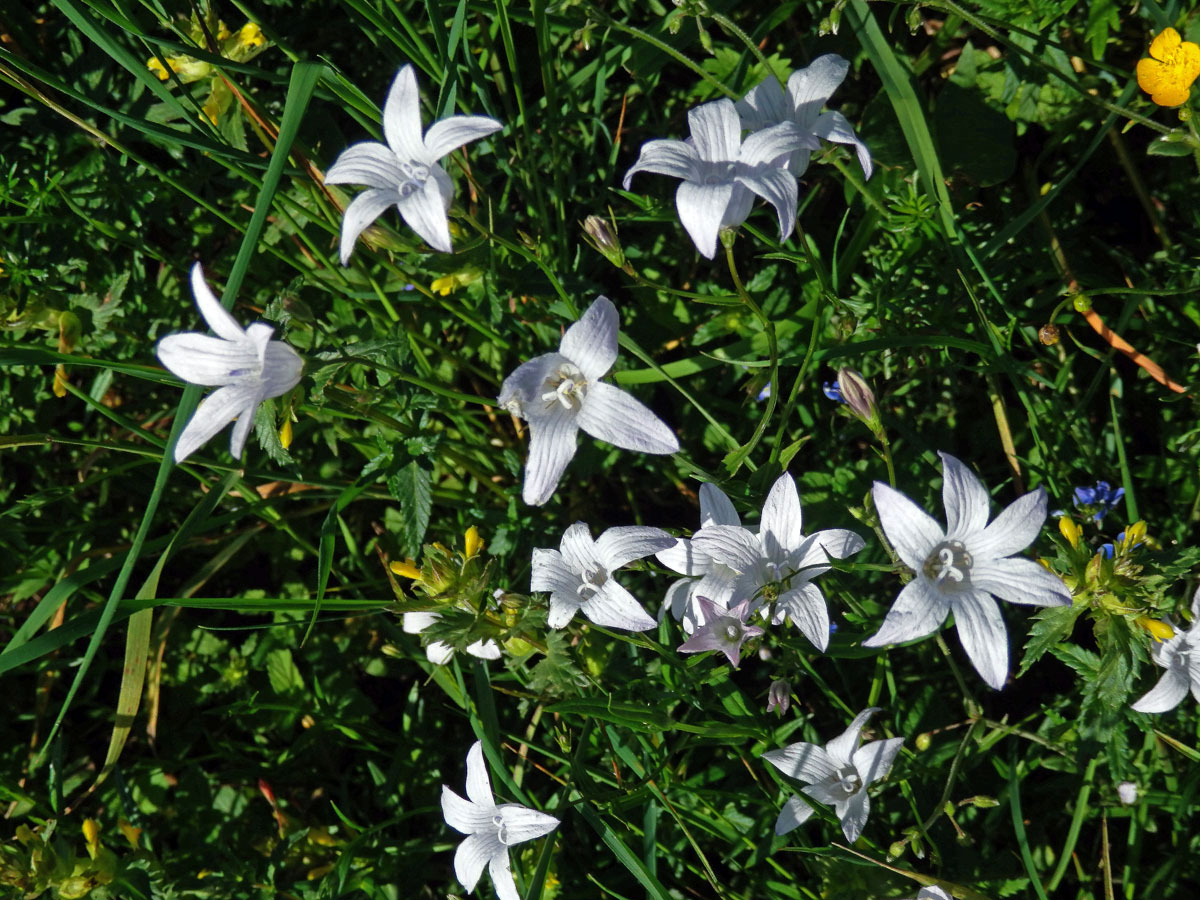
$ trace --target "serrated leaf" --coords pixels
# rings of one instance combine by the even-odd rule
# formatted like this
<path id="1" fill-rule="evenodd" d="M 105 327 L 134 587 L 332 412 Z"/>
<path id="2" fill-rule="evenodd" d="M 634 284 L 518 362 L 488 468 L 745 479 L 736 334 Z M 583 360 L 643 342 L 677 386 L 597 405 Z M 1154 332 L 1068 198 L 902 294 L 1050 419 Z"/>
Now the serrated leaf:
<path id="1" fill-rule="evenodd" d="M 1037 613 L 1030 631 L 1030 637 L 1025 646 L 1025 652 L 1018 675 L 1022 675 L 1053 646 L 1060 643 L 1070 635 L 1084 606 L 1070 606 L 1045 608 Z"/>
<path id="2" fill-rule="evenodd" d="M 407 555 L 414 558 L 418 556 L 430 519 L 432 507 L 432 477 L 414 461 L 410 463 L 387 480 L 388 488 L 393 497 L 400 502 L 400 535 L 402 548 Z"/>

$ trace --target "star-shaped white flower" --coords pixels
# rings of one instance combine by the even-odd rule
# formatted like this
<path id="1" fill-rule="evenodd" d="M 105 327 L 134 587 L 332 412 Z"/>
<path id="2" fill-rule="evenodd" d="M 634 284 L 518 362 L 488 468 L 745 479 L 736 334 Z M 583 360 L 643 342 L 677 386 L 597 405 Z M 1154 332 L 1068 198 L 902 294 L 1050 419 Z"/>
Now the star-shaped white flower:
<path id="1" fill-rule="evenodd" d="M 1134 711 L 1149 713 L 1164 713 L 1176 707 L 1186 696 L 1190 688 L 1192 694 L 1200 703 L 1200 588 L 1193 596 L 1191 607 L 1193 623 L 1189 630 L 1176 630 L 1175 635 L 1166 641 L 1155 645 L 1152 650 L 1152 657 L 1155 663 L 1166 670 L 1154 688 L 1132 705 Z"/>
<path id="2" fill-rule="evenodd" d="M 616 307 L 601 295 L 564 334 L 558 352 L 544 354 L 522 364 L 505 379 L 498 400 L 499 405 L 527 421 L 531 435 L 522 496 L 527 505 L 543 505 L 552 495 L 576 448 L 576 431 L 581 429 L 594 437 L 625 449 L 658 454 L 675 453 L 680 446 L 668 426 L 644 405 L 620 389 L 599 380 L 610 370 L 617 356 L 619 323 Z"/>
<path id="3" fill-rule="evenodd" d="M 473 891 L 486 864 L 500 900 L 519 900 L 507 847 L 549 834 L 560 824 L 558 818 L 515 804 L 496 804 L 490 785 L 481 743 L 477 740 L 467 754 L 466 801 L 443 784 L 441 801 L 444 817 L 448 825 L 468 837 L 457 848 L 454 860 L 455 875 L 469 893 Z"/>
<path id="4" fill-rule="evenodd" d="M 830 111 L 821 114 L 821 109 L 845 78 L 850 64 L 837 54 L 828 54 L 817 58 L 810 66 L 793 72 L 788 80 L 786 93 L 776 78 L 769 77 L 750 91 L 737 105 L 743 127 L 754 132 L 784 123 L 794 127 L 794 135 L 801 143 L 789 160 L 789 169 L 795 177 L 801 176 L 807 169 L 812 152 L 820 149 L 819 138 L 854 146 L 865 177 L 869 179 L 872 173 L 872 163 L 868 149 L 855 134 L 852 126 L 841 113 Z"/>
<path id="5" fill-rule="evenodd" d="M 692 636 L 676 649 L 682 653 L 693 653 L 715 650 L 724 653 L 733 667 L 738 668 L 742 644 L 750 638 L 761 636 L 764 632 L 761 627 L 745 625 L 751 610 L 751 603 L 749 597 L 728 609 L 717 605 L 704 596 L 696 596 L 705 621 L 703 625 L 698 626 Z"/>
<path id="6" fill-rule="evenodd" d="M 418 635 L 441 618 L 437 612 L 405 612 L 402 617 L 402 628 L 405 633 Z M 427 644 L 425 648 L 428 661 L 436 665 L 446 665 L 455 654 L 454 647 L 438 639 Z M 495 660 L 501 658 L 501 651 L 499 646 L 492 638 L 475 642 L 465 647 L 465 653 L 482 659 Z"/>
<path id="7" fill-rule="evenodd" d="M 853 842 L 859 837 L 868 818 L 870 806 L 867 789 L 869 785 L 886 777 L 903 742 L 903 737 L 871 742 L 860 747 L 861 731 L 866 722 L 879 708 L 868 708 L 857 715 L 845 732 L 822 747 L 803 741 L 763 754 L 764 758 L 785 774 L 807 784 L 801 792 L 819 802 L 833 807 L 848 841 Z M 786 834 L 807 820 L 814 812 L 813 808 L 798 796 L 786 802 L 777 820 L 775 834 Z"/>
<path id="8" fill-rule="evenodd" d="M 705 596 L 718 607 L 727 607 L 733 592 L 733 584 L 737 574 L 727 566 L 714 560 L 695 546 L 690 539 L 679 538 L 673 547 L 655 554 L 661 564 L 686 577 L 676 580 L 667 590 L 663 613 L 668 610 L 681 624 L 685 633 L 692 634 L 697 627 L 705 623 L 704 611 L 696 601 L 698 595 Z M 714 525 L 741 526 L 740 519 L 731 501 L 715 484 L 703 483 L 699 491 L 701 529 Z"/>
<path id="9" fill-rule="evenodd" d="M 966 465 L 943 451 L 943 497 L 947 521 L 945 529 L 906 496 L 880 481 L 875 483 L 872 496 L 884 531 L 902 561 L 915 572 L 915 578 L 903 588 L 878 633 L 862 643 L 873 648 L 918 639 L 936 631 L 951 612 L 965 651 L 984 681 L 997 690 L 1003 686 L 1008 672 L 1008 636 L 996 597 L 1014 603 L 1041 606 L 1070 605 L 1071 593 L 1059 578 L 1032 560 L 1010 557 L 1034 542 L 1046 518 L 1047 502 L 1043 488 L 1026 494 L 1007 507 L 988 526 L 989 492 Z"/>
<path id="10" fill-rule="evenodd" d="M 615 571 L 631 562 L 671 546 L 676 540 L 661 529 L 641 526 L 611 527 L 593 541 L 586 523 L 576 522 L 567 529 L 561 540 L 559 550 L 534 549 L 532 559 L 531 590 L 551 592 L 548 625 L 556 629 L 564 627 L 578 610 L 597 625 L 631 631 L 644 631 L 655 627 L 655 622 L 632 595 L 612 578 Z"/>
<path id="11" fill-rule="evenodd" d="M 688 114 L 691 137 L 686 141 L 654 139 L 643 144 L 637 162 L 627 172 L 622 183 L 628 191 L 634 174 L 643 170 L 682 179 L 675 198 L 680 220 L 701 253 L 710 259 L 715 257 L 718 233 L 722 227 L 735 227 L 744 222 L 752 209 L 754 193 L 771 203 L 777 212 L 782 241 L 793 231 L 797 210 L 798 189 L 795 177 L 784 168 L 785 159 L 804 145 L 802 136 L 793 125 L 765 129 L 750 135 L 743 144 L 738 114 L 731 100 L 724 98 L 694 107 Z"/>
<path id="12" fill-rule="evenodd" d="M 405 222 L 432 247 L 446 253 L 453 251 L 447 216 L 454 194 L 453 183 L 438 161 L 457 148 L 484 137 L 504 127 L 497 120 L 482 116 L 453 116 L 435 123 L 422 134 L 420 99 L 415 73 L 410 63 L 400 69 L 392 85 L 383 110 L 383 130 L 386 144 L 370 141 L 357 143 L 343 151 L 325 175 L 328 184 L 362 184 L 368 187 L 345 210 L 342 227 L 340 256 L 343 266 L 347 264 L 358 236 L 391 205 L 396 205 Z"/>
<path id="13" fill-rule="evenodd" d="M 736 573 L 731 586 L 732 595 L 760 598 L 758 606 L 771 613 L 776 624 L 790 618 L 813 644 L 823 651 L 828 644 L 830 624 L 824 595 L 811 580 L 830 569 L 830 559 L 843 559 L 866 546 L 860 536 L 845 529 L 826 529 L 807 536 L 803 534 L 800 499 L 793 478 L 785 472 L 774 484 L 764 504 L 758 534 L 744 527 L 717 524 L 704 527 L 690 539 L 694 548 Z"/>
<path id="14" fill-rule="evenodd" d="M 201 402 L 174 447 L 174 460 L 181 463 L 231 421 L 237 420 L 230 437 L 230 451 L 235 458 L 240 456 L 254 419 L 255 410 L 263 400 L 279 396 L 294 388 L 302 375 L 303 361 L 293 349 L 283 342 L 270 340 L 275 329 L 264 323 L 255 323 L 243 329 L 206 285 L 200 263 L 195 263 L 191 275 L 192 289 L 200 314 L 218 337 L 192 332 L 169 335 L 157 342 L 156 354 L 165 367 L 184 381 L 194 384 L 220 387 Z"/>

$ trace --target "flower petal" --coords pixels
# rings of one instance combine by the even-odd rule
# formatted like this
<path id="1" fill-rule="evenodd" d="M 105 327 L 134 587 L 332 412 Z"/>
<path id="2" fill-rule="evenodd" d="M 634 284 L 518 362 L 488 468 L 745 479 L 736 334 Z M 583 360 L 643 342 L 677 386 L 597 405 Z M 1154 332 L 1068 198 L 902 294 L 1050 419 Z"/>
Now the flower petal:
<path id="1" fill-rule="evenodd" d="M 775 624 L 781 623 L 786 615 L 818 649 L 824 651 L 828 645 L 830 630 L 830 622 L 825 600 L 819 588 L 811 583 L 805 583 L 797 587 L 782 592 L 776 601 Z"/>
<path id="2" fill-rule="evenodd" d="M 438 121 L 432 124 L 423 138 L 427 161 L 435 161 L 470 142 L 481 139 L 501 129 L 503 125 L 497 120 L 484 116 L 457 115 Z"/>
<path id="3" fill-rule="evenodd" d="M 1130 706 L 1136 712 L 1157 714 L 1169 711 L 1177 706 L 1187 695 L 1189 687 L 1189 677 L 1182 668 L 1169 668 L 1162 676 L 1155 687 Z"/>
<path id="4" fill-rule="evenodd" d="M 592 436 L 624 449 L 656 454 L 669 454 L 679 451 L 678 441 L 671 429 L 646 406 L 621 389 L 603 382 L 594 382 L 589 384 L 576 421 L 579 427 Z"/>
<path id="5" fill-rule="evenodd" d="M 972 566 L 970 573 L 971 586 L 978 590 L 986 591 L 1008 602 L 1046 607 L 1069 605 L 1072 601 L 1070 590 L 1059 577 L 1034 561 L 1017 558 L 1009 558 Z"/>
<path id="6" fill-rule="evenodd" d="M 191 285 L 194 298 L 203 319 L 218 336 L 228 341 L 240 342 L 245 339 L 244 331 L 228 310 L 227 311 L 209 287 L 204 277 L 201 264 L 197 262 L 191 270 Z"/>
<path id="7" fill-rule="evenodd" d="M 499 900 L 522 900 L 517 890 L 511 868 L 511 862 L 508 851 L 504 849 L 503 851 L 492 856 L 488 866 L 493 885 Z"/>
<path id="8" fill-rule="evenodd" d="M 857 136 L 848 120 L 840 112 L 830 111 L 819 116 L 813 126 L 813 134 L 830 141 L 838 143 L 853 145 L 856 149 L 857 157 L 866 179 L 871 177 L 873 170 L 872 162 L 868 148 Z"/>
<path id="9" fill-rule="evenodd" d="M 906 642 L 922 638 L 936 631 L 945 620 L 950 610 L 950 604 L 946 596 L 931 586 L 925 578 L 919 576 L 903 588 L 886 617 L 879 631 L 861 644 L 867 647 L 879 647 Z"/>
<path id="10" fill-rule="evenodd" d="M 607 571 L 611 572 L 631 562 L 670 548 L 676 540 L 660 528 L 645 526 L 620 526 L 607 529 L 596 540 L 596 552 Z"/>
<path id="11" fill-rule="evenodd" d="M 700 486 L 699 493 L 701 520 L 701 527 L 717 524 L 737 526 L 741 525 L 740 518 L 728 496 L 718 487 L 711 483 L 705 483 Z M 1200 598 L 1200 589 L 1196 594 Z"/>
<path id="12" fill-rule="evenodd" d="M 494 830 L 472 832 L 457 848 L 454 859 L 454 868 L 456 876 L 468 893 L 472 891 L 478 882 L 484 868 L 497 853 L 507 856 L 507 851 L 499 841 Z"/>
<path id="13" fill-rule="evenodd" d="M 696 152 L 700 159 L 713 162 L 731 162 L 737 159 L 741 142 L 741 124 L 733 101 L 726 97 L 696 106 L 688 112 L 689 128 Z"/>
<path id="14" fill-rule="evenodd" d="M 516 804 L 504 804 L 499 807 L 499 814 L 506 833 L 506 844 L 510 846 L 545 836 L 556 829 L 561 822 L 554 816 Z"/>
<path id="15" fill-rule="evenodd" d="M 685 180 L 695 180 L 698 176 L 698 158 L 695 148 L 684 141 L 672 140 L 652 140 L 644 143 L 641 148 L 638 159 L 626 173 L 623 180 L 624 190 L 630 190 L 632 176 L 636 173 L 642 171 L 665 175 Z"/>
<path id="16" fill-rule="evenodd" d="M 998 605 L 990 596 L 979 591 L 972 591 L 957 595 L 952 606 L 959 636 L 967 655 L 985 682 L 999 691 L 1004 685 L 1008 672 L 1008 642 L 1006 628 Z"/>
<path id="17" fill-rule="evenodd" d="M 839 812 L 839 817 L 846 840 L 852 844 L 861 834 L 869 815 L 870 803 L 868 792 L 864 787 L 846 800 Z"/>
<path id="18" fill-rule="evenodd" d="M 441 186 L 436 178 L 430 177 L 421 184 L 419 189 L 398 200 L 398 208 L 401 215 L 411 228 L 433 248 L 442 252 L 451 253 L 453 249 L 446 212 L 445 198 Z"/>
<path id="19" fill-rule="evenodd" d="M 499 645 L 492 639 L 477 641 L 464 648 L 466 653 L 477 658 L 491 660 L 495 660 L 500 659 L 502 654 Z"/>
<path id="20" fill-rule="evenodd" d="M 780 233 L 780 240 L 786 240 L 794 229 L 797 212 L 798 190 L 796 179 L 792 173 L 781 167 L 760 166 L 752 169 L 748 168 L 739 169 L 736 176 L 737 182 L 770 203 L 776 210 Z"/>
<path id="21" fill-rule="evenodd" d="M 946 540 L 959 540 L 983 531 L 989 515 L 989 497 L 986 489 L 976 475 L 958 459 L 944 452 L 939 452 L 943 463 L 943 498 L 947 519 Z"/>
<path id="22" fill-rule="evenodd" d="M 997 559 L 1009 556 L 1026 548 L 1034 541 L 1042 529 L 1047 513 L 1047 502 L 1044 490 L 1040 488 L 1025 494 L 1008 506 L 980 533 L 970 536 L 966 542 L 968 550 L 977 560 Z"/>
<path id="23" fill-rule="evenodd" d="M 257 407 L 261 397 L 257 393 L 254 397 L 248 398 L 245 406 L 238 413 L 236 421 L 230 435 L 230 453 L 236 460 L 241 457 L 250 429 L 253 424 Z"/>
<path id="24" fill-rule="evenodd" d="M 156 348 L 156 355 L 168 370 L 188 383 L 209 386 L 232 384 L 244 379 L 241 373 L 260 369 L 260 363 L 256 349 L 239 328 L 239 338 L 235 341 L 193 332 L 173 334 L 162 338 Z"/>
<path id="25" fill-rule="evenodd" d="M 660 622 L 668 610 L 674 618 L 680 622 L 684 632 L 689 635 L 693 633 L 697 625 L 696 618 L 699 609 L 693 602 L 694 595 L 692 589 L 697 582 L 693 579 L 686 578 L 677 580 L 668 587 L 659 615 Z"/>
<path id="26" fill-rule="evenodd" d="M 262 367 L 260 390 L 261 397 L 265 399 L 279 396 L 291 390 L 299 381 L 303 372 L 304 361 L 288 344 L 281 341 L 272 341 L 266 346 Z"/>
<path id="27" fill-rule="evenodd" d="M 554 591 L 550 597 L 550 607 L 547 619 L 548 627 L 555 629 L 560 629 L 566 626 L 581 607 L 583 600 L 576 590 L 569 591 Z"/>
<path id="28" fill-rule="evenodd" d="M 546 381 L 568 360 L 559 353 L 548 353 L 536 357 L 524 363 L 506 377 L 497 401 L 499 406 L 524 419 L 529 418 L 528 411 L 534 410 L 535 419 L 546 406 L 540 397 L 546 390 Z"/>
<path id="29" fill-rule="evenodd" d="M 411 64 L 405 64 L 398 72 L 390 88 L 383 110 L 383 130 L 387 143 L 401 162 L 424 162 L 425 144 L 422 138 L 422 129 L 419 92 L 415 72 Z"/>
<path id="30" fill-rule="evenodd" d="M 606 627 L 637 632 L 644 631 L 654 628 L 656 623 L 628 591 L 610 578 L 596 594 L 583 602 L 581 608 L 584 615 L 595 624 Z"/>
<path id="31" fill-rule="evenodd" d="M 494 810 L 491 805 L 483 806 L 462 798 L 447 786 L 443 785 L 441 799 L 442 810 L 446 823 L 451 827 L 464 834 L 471 834 L 491 828 Z"/>
<path id="32" fill-rule="evenodd" d="M 522 494 L 524 502 L 532 506 L 540 506 L 547 502 L 555 491 L 563 472 L 576 451 L 576 418 L 556 403 L 548 410 L 528 420 L 530 434 L 529 453 L 525 469 L 525 477 Z"/>
<path id="33" fill-rule="evenodd" d="M 938 523 L 905 495 L 881 482 L 875 482 L 871 492 L 883 529 L 902 561 L 916 572 L 920 572 L 927 558 L 937 544 L 944 540 L 945 535 Z"/>
<path id="34" fill-rule="evenodd" d="M 357 240 L 364 230 L 391 206 L 399 203 L 400 197 L 399 192 L 393 189 L 383 190 L 371 188 L 361 193 L 347 206 L 343 216 L 340 244 L 340 258 L 343 265 L 347 265 Z"/>
<path id="35" fill-rule="evenodd" d="M 813 61 L 808 67 L 793 72 L 788 80 L 788 94 L 794 111 L 791 118 L 800 125 L 810 128 L 817 118 L 820 110 L 844 80 L 849 68 L 849 62 L 836 54 L 825 54 Z"/>
<path id="36" fill-rule="evenodd" d="M 850 765 L 853 756 L 859 746 L 861 738 L 861 731 L 873 714 L 879 711 L 879 707 L 870 707 L 858 713 L 844 732 L 826 744 L 826 752 L 834 767 L 841 768 Z"/>
<path id="37" fill-rule="evenodd" d="M 468 798 L 474 803 L 487 807 L 494 807 L 495 803 L 491 788 L 481 741 L 475 741 L 468 752 L 466 762 L 467 767 L 466 782 L 466 790 Z"/>
<path id="38" fill-rule="evenodd" d="M 809 536 L 801 547 L 794 562 L 798 569 L 807 569 L 813 566 L 820 566 L 822 572 L 828 570 L 828 560 L 833 559 L 844 559 L 862 550 L 865 546 L 865 541 L 857 533 L 844 529 L 824 529 Z"/>
<path id="39" fill-rule="evenodd" d="M 435 665 L 447 665 L 456 652 L 452 646 L 442 641 L 435 640 L 426 645 L 425 650 L 428 661 Z"/>
<path id="40" fill-rule="evenodd" d="M 795 151 L 802 149 L 811 150 L 820 150 L 821 144 L 811 133 L 789 120 L 758 131 L 748 136 L 742 146 L 739 161 L 752 169 L 765 167 L 778 168 L 782 167 Z"/>
<path id="41" fill-rule="evenodd" d="M 618 355 L 619 318 L 615 305 L 604 296 L 598 296 L 576 322 L 566 329 L 560 345 L 560 353 L 578 368 L 589 382 L 598 381 L 610 370 Z"/>
<path id="42" fill-rule="evenodd" d="M 206 443 L 232 420 L 245 411 L 247 405 L 253 403 L 257 395 L 253 386 L 245 384 L 232 384 L 220 388 L 202 401 L 179 437 L 174 450 L 175 463 L 180 463 Z"/>
<path id="43" fill-rule="evenodd" d="M 797 828 L 811 817 L 816 810 L 798 797 L 792 797 L 784 805 L 777 819 L 774 830 L 776 835 L 783 835 Z"/>
<path id="44" fill-rule="evenodd" d="M 713 184 L 698 184 L 684 181 L 676 191 L 676 204 L 681 223 L 690 235 L 700 253 L 712 260 L 716 254 L 718 233 L 725 219 L 735 187 L 732 182 Z"/>
<path id="45" fill-rule="evenodd" d="M 824 748 L 807 742 L 797 742 L 781 749 L 769 751 L 762 754 L 762 758 L 790 777 L 810 784 L 837 777 L 837 768 Z"/>
<path id="46" fill-rule="evenodd" d="M 887 776 L 904 741 L 901 737 L 871 742 L 862 746 L 852 754 L 851 763 L 858 772 L 862 779 L 864 791 L 866 786 L 882 779 Z"/>
<path id="47" fill-rule="evenodd" d="M 690 540 L 684 539 L 677 539 L 674 545 L 664 550 L 657 551 L 655 555 L 660 563 L 670 569 L 680 574 L 691 576 L 698 576 L 707 572 L 711 564 L 709 557 L 693 546 Z"/>
<path id="48" fill-rule="evenodd" d="M 793 478 L 786 471 L 774 483 L 764 503 L 760 524 L 759 539 L 767 557 L 780 562 L 789 552 L 798 548 L 802 540 L 802 511 L 798 492 Z"/>
<path id="49" fill-rule="evenodd" d="M 419 612 L 407 612 L 402 615 L 402 630 L 408 634 L 418 634 L 436 622 L 441 618 L 440 615 L 434 612 Z"/>
<path id="50" fill-rule="evenodd" d="M 400 167 L 400 162 L 395 153 L 384 144 L 373 141 L 364 141 L 350 146 L 341 153 L 327 171 L 324 180 L 328 184 L 356 184 L 383 190 L 395 190 L 408 179 Z"/>
<path id="51" fill-rule="evenodd" d="M 714 525 L 702 528 L 691 539 L 694 546 L 714 560 L 727 566 L 739 573 L 756 571 L 761 559 L 761 546 L 758 539 L 749 530 L 742 527 L 727 525 Z"/>
<path id="52" fill-rule="evenodd" d="M 602 561 L 595 542 L 591 537 L 590 530 L 586 523 L 576 522 L 566 529 L 560 541 L 560 549 L 565 565 L 579 577 Z"/>
<path id="53" fill-rule="evenodd" d="M 570 569 L 560 552 L 556 550 L 539 548 L 533 550 L 532 557 L 530 590 L 534 592 L 562 592 L 573 593 L 581 582 L 579 574 Z"/>
<path id="54" fill-rule="evenodd" d="M 751 131 L 757 131 L 791 119 L 792 109 L 791 103 L 778 79 L 771 75 L 749 91 L 744 98 L 734 105 L 740 117 L 742 128 Z"/>

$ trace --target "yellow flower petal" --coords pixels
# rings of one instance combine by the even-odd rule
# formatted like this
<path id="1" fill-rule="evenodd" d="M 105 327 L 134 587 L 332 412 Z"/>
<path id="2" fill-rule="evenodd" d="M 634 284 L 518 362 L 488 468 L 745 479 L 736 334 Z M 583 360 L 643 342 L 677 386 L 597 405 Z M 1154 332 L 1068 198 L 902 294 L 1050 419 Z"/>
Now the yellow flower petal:
<path id="1" fill-rule="evenodd" d="M 1150 58 L 1139 61 L 1136 70 L 1139 87 L 1150 94 L 1153 102 L 1161 106 L 1179 106 L 1188 100 L 1192 83 L 1200 76 L 1200 45 L 1183 41 L 1173 28 L 1168 28 L 1154 38 L 1150 48 Z"/>
<path id="2" fill-rule="evenodd" d="M 1174 28 L 1168 27 L 1153 39 L 1149 51 L 1150 55 L 1156 59 L 1166 62 L 1170 56 L 1182 43 L 1182 38 Z"/>

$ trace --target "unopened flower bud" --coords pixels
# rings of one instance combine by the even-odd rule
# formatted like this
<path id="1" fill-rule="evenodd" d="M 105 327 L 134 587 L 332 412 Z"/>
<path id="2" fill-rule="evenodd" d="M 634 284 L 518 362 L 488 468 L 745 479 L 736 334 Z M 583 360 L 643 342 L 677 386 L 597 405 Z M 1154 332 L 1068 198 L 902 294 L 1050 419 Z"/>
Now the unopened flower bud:
<path id="1" fill-rule="evenodd" d="M 791 699 L 791 685 L 786 679 L 779 679 L 772 682 L 769 688 L 767 709 L 768 713 L 775 711 L 781 716 L 787 713 L 790 707 Z"/>
<path id="2" fill-rule="evenodd" d="M 1136 623 L 1143 628 L 1160 643 L 1171 639 L 1175 636 L 1175 632 L 1171 625 L 1164 621 L 1154 619 L 1149 617 L 1143 616 L 1136 619 Z"/>
<path id="3" fill-rule="evenodd" d="M 1147 527 L 1144 521 L 1140 520 L 1128 526 L 1125 532 L 1124 544 L 1127 549 L 1131 549 L 1136 546 L 1145 542 Z"/>
<path id="4" fill-rule="evenodd" d="M 1117 791 L 1120 802 L 1126 806 L 1131 806 L 1137 802 L 1139 795 L 1139 791 L 1138 787 L 1134 782 L 1124 781 L 1117 785 Z"/>
<path id="5" fill-rule="evenodd" d="M 915 746 L 918 752 L 923 752 L 929 749 L 932 742 L 932 738 L 930 734 L 926 732 L 917 736 L 915 740 Z"/>
<path id="6" fill-rule="evenodd" d="M 392 572 L 406 578 L 417 580 L 421 579 L 421 571 L 414 560 L 410 559 L 403 561 L 394 561 L 389 565 Z"/>
<path id="7" fill-rule="evenodd" d="M 1072 548 L 1078 548 L 1081 535 L 1079 527 L 1068 516 L 1062 516 L 1058 522 L 1060 532 L 1065 540 L 1069 543 Z"/>
<path id="8" fill-rule="evenodd" d="M 888 855 L 889 859 L 896 859 L 903 855 L 907 847 L 907 842 L 903 840 L 899 840 L 892 843 L 889 847 L 887 855 Z"/>
<path id="9" fill-rule="evenodd" d="M 583 222 L 583 229 L 590 245 L 612 263 L 616 267 L 629 271 L 633 268 L 628 264 L 614 226 L 598 215 L 588 215 Z"/>
<path id="10" fill-rule="evenodd" d="M 483 541 L 476 526 L 472 525 L 466 530 L 464 538 L 464 554 L 465 558 L 469 559 L 473 557 L 479 552 L 483 545 Z"/>
<path id="11" fill-rule="evenodd" d="M 977 795 L 972 797 L 967 801 L 974 807 L 983 809 L 990 808 L 994 808 L 999 806 L 999 801 L 994 797 L 983 795 Z"/>
<path id="12" fill-rule="evenodd" d="M 852 369 L 843 368 L 839 370 L 837 382 L 841 397 L 854 414 L 874 431 L 878 430 L 879 424 L 878 412 L 873 392 L 861 374 Z"/>

